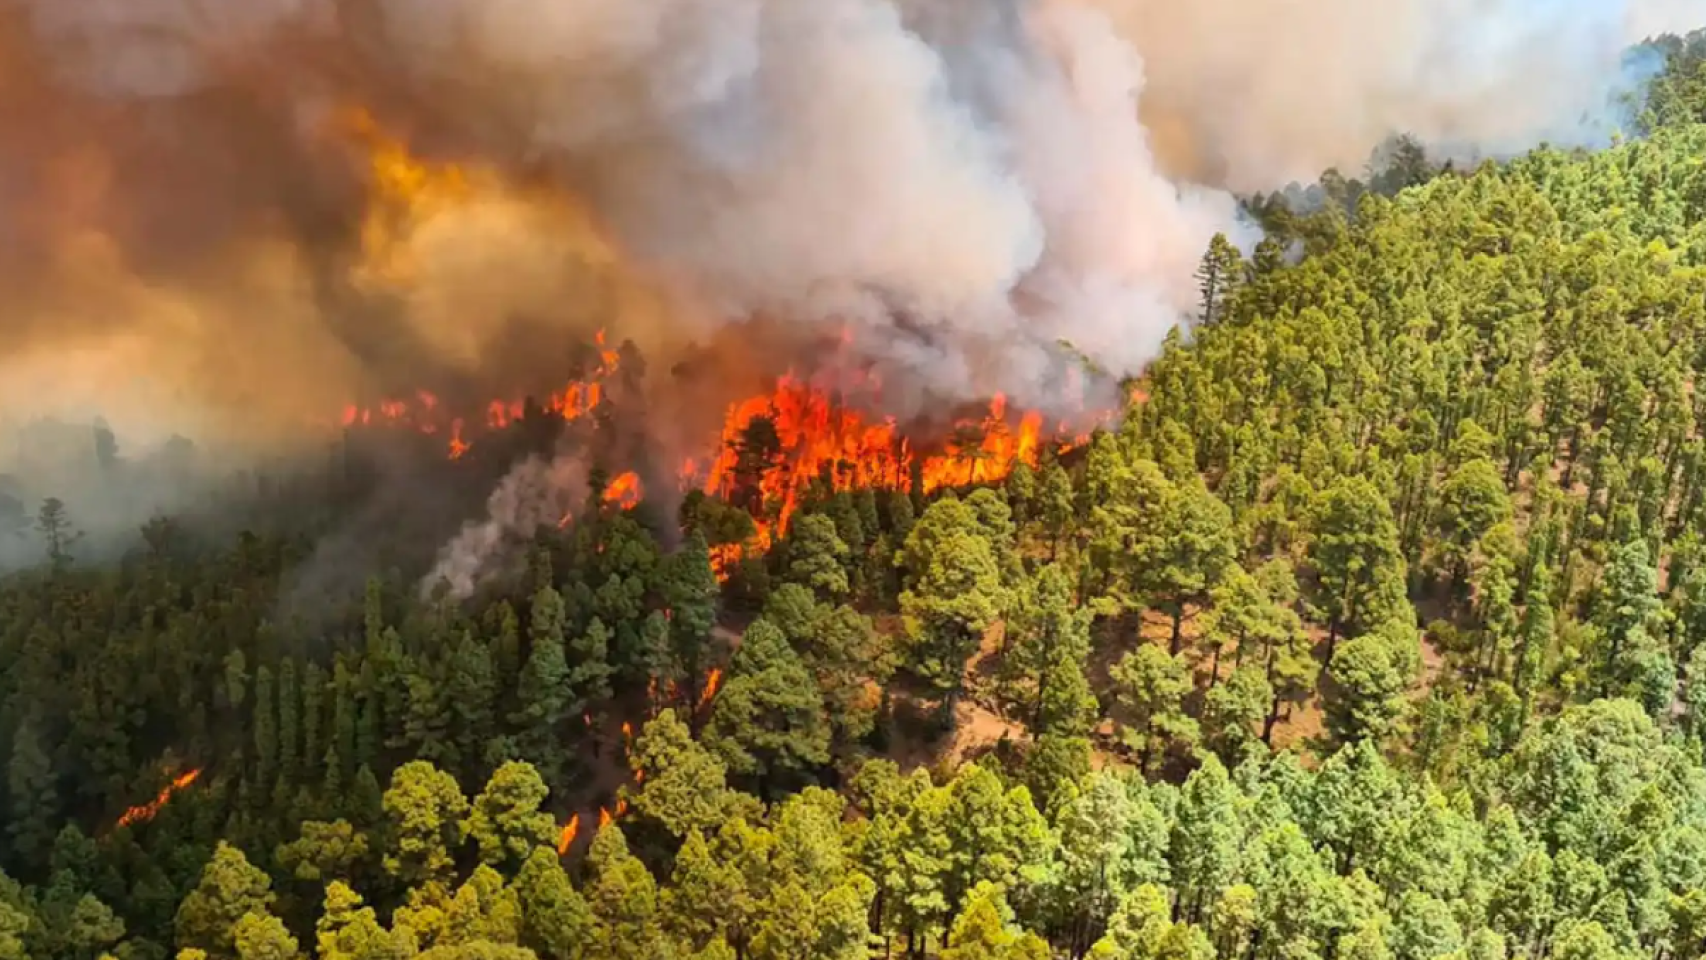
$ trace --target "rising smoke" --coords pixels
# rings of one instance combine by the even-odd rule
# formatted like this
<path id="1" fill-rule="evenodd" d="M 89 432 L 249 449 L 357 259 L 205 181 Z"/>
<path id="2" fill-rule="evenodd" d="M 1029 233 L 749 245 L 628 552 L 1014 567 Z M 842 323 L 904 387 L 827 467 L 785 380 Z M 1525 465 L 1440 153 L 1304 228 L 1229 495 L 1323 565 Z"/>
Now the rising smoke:
<path id="1" fill-rule="evenodd" d="M 1272 188 L 1335 164 L 1353 169 L 1391 132 L 1491 150 L 1607 135 L 1607 97 L 1627 81 L 1619 53 L 1642 34 L 1702 18 L 1682 0 L 1322 0 L 1276 4 L 1243 0 L 627 0 L 12 0 L 0 6 L 0 116 L 16 134 L 0 146 L 0 274 L 10 289 L 0 350 L 0 403 L 13 407 L 87 393 L 132 429 L 162 420 L 211 429 L 237 409 L 244 432 L 334 408 L 340 393 L 457 376 L 499 376 L 517 330 L 606 326 L 645 342 L 683 340 L 752 316 L 858 325 L 860 348 L 918 372 L 939 392 L 1023 394 L 1062 338 L 1119 373 L 1138 369 L 1192 301 L 1191 268 L 1214 231 L 1248 237 L 1229 192 Z M 358 104 L 425 154 L 484 166 L 507 186 L 417 221 L 403 239 L 419 269 L 380 296 L 352 281 L 364 264 L 360 230 L 373 188 L 358 145 L 328 133 L 328 118 Z M 17 384 L 44 367 L 54 370 L 59 395 L 21 397 Z"/>
<path id="2" fill-rule="evenodd" d="M 1250 241 L 1233 193 L 1276 188 L 1334 165 L 1354 170 L 1388 134 L 1405 131 L 1458 152 L 1505 152 L 1544 139 L 1592 144 L 1613 132 L 1612 98 L 1637 78 L 1620 56 L 1632 40 L 1706 19 L 1688 0 L 447 0 L 0 0 L 0 122 L 15 133 L 0 144 L 1 410 L 107 414 L 121 435 L 183 431 L 273 445 L 356 395 L 514 383 L 552 355 L 544 345 L 604 327 L 656 356 L 755 317 L 811 339 L 850 324 L 854 344 L 915 395 L 975 398 L 1000 389 L 1028 406 L 1049 406 L 1057 344 L 1064 340 L 1116 374 L 1138 371 L 1195 301 L 1192 269 L 1215 231 Z M 468 192 L 426 205 L 376 240 L 374 147 L 340 122 L 358 108 L 420 156 L 460 165 Z M 764 339 L 786 354 L 796 339 Z"/>

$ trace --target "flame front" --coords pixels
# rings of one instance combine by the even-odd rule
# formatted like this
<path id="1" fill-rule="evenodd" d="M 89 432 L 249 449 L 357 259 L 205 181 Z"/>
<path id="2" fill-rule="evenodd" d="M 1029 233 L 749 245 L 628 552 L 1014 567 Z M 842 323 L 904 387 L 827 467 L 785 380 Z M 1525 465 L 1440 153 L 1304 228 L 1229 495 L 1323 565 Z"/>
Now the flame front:
<path id="1" fill-rule="evenodd" d="M 170 800 L 175 793 L 193 784 L 201 775 L 201 769 L 197 768 L 184 773 L 162 788 L 154 799 L 145 804 L 129 807 L 118 819 L 116 825 L 121 828 L 151 821 Z"/>
<path id="2" fill-rule="evenodd" d="M 1016 426 L 1009 420 L 1005 396 L 995 395 L 983 419 L 960 421 L 938 453 L 918 456 L 891 416 L 871 423 L 858 410 L 836 404 L 831 393 L 785 375 L 774 391 L 732 404 L 727 413 L 718 455 L 711 462 L 701 485 L 704 492 L 738 503 L 752 512 L 758 532 L 750 543 L 713 545 L 712 564 L 721 579 L 750 551 L 763 552 L 776 537 L 785 536 L 801 498 L 814 481 L 825 479 L 835 491 L 871 488 L 909 491 L 917 480 L 926 494 L 950 487 L 1002 482 L 1019 462 L 1035 467 L 1044 444 L 1042 414 L 1030 410 L 1019 417 Z M 1088 435 L 1068 435 L 1064 423 L 1052 441 L 1060 451 L 1085 443 Z M 684 462 L 680 473 L 687 484 L 699 473 L 696 461 Z"/>
<path id="3" fill-rule="evenodd" d="M 437 396 L 423 389 L 410 398 L 387 398 L 369 406 L 350 404 L 343 408 L 340 425 L 349 428 L 383 425 L 411 429 L 426 435 L 447 434 L 446 455 L 449 460 L 460 460 L 474 446 L 464 416 L 447 417 Z M 599 365 L 584 378 L 570 381 L 538 402 L 540 412 L 568 421 L 579 420 L 593 413 L 605 397 L 603 382 L 618 370 L 619 354 L 605 346 L 605 333 L 601 330 L 595 334 Z M 527 400 L 519 398 L 489 400 L 485 405 L 483 416 L 475 418 L 486 430 L 503 431 L 526 415 Z M 618 490 L 623 508 L 631 507 L 642 497 L 638 477 L 629 471 L 612 480 L 612 489 Z"/>
<path id="4" fill-rule="evenodd" d="M 927 495 L 946 488 L 1002 482 L 1019 462 L 1035 467 L 1047 445 L 1061 451 L 1086 443 L 1087 434 L 1070 434 L 1067 422 L 1045 437 L 1043 415 L 1033 410 L 1011 418 L 1004 395 L 995 395 L 982 418 L 960 420 L 934 453 L 918 454 L 891 416 L 870 420 L 859 410 L 837 402 L 832 392 L 784 375 L 772 391 L 730 404 L 713 458 L 686 458 L 678 472 L 683 488 L 697 487 L 749 511 L 757 531 L 747 543 L 711 544 L 712 566 L 721 580 L 746 556 L 760 554 L 786 533 L 802 499 L 813 483 L 825 480 L 833 491 L 867 488 L 908 491 L 917 483 Z M 347 406 L 342 417 L 346 428 L 379 424 L 409 428 L 425 434 L 447 433 L 448 459 L 461 460 L 474 446 L 462 418 L 447 418 L 435 395 L 422 390 L 411 400 L 386 400 L 373 407 Z M 598 366 L 586 379 L 572 381 L 538 405 L 542 412 L 570 422 L 585 417 L 604 401 L 603 382 L 618 368 L 619 354 L 606 347 L 602 330 L 596 337 Z M 613 475 L 603 491 L 603 502 L 621 510 L 634 509 L 645 495 L 638 473 L 630 470 Z M 486 406 L 485 428 L 503 430 L 524 416 L 528 404 L 522 400 L 493 401 Z M 564 512 L 557 525 L 565 529 L 573 517 Z"/>

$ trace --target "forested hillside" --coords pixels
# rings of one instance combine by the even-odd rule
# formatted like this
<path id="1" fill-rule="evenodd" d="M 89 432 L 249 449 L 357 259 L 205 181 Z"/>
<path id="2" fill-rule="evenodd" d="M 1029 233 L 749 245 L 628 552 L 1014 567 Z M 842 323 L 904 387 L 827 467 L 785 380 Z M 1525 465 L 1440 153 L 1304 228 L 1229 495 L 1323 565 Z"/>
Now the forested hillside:
<path id="1" fill-rule="evenodd" d="M 422 599 L 402 572 L 374 570 L 363 604 L 302 610 L 295 571 L 314 549 L 310 532 L 276 521 L 214 547 L 163 517 L 121 565 L 79 563 L 75 508 L 52 500 L 12 535 L 39 538 L 44 564 L 0 581 L 1 959 L 390 960 L 412 956 L 490 960 L 849 960 L 874 955 L 952 960 L 1434 960 L 1685 958 L 1706 955 L 1706 357 L 1706 49 L 1677 42 L 1643 119 L 1651 134 L 1590 156 L 1540 150 L 1507 165 L 1441 171 L 1409 152 L 1365 184 L 1327 175 L 1316 212 L 1254 202 L 1269 234 L 1248 260 L 1222 241 L 1202 261 L 1202 319 L 1152 366 L 1119 427 L 992 486 L 932 494 L 820 489 L 767 554 L 726 562 L 763 498 L 690 496 L 676 518 L 591 499 L 569 527 L 541 530 L 524 581 L 461 604 Z"/>

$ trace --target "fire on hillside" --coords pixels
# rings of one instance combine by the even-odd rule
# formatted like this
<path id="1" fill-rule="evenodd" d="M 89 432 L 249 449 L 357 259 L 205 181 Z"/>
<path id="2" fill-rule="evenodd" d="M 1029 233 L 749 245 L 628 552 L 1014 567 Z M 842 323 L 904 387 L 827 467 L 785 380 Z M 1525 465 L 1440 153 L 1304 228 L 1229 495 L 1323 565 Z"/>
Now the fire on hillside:
<path id="1" fill-rule="evenodd" d="M 679 462 L 671 470 L 647 472 L 631 462 L 604 462 L 612 475 L 603 490 L 604 502 L 627 510 L 644 498 L 643 479 L 660 484 L 673 473 L 678 495 L 695 489 L 748 511 L 756 532 L 743 544 L 717 544 L 712 560 L 721 573 L 748 551 L 761 551 L 786 534 L 801 499 L 813 485 L 827 483 L 834 491 L 867 488 L 930 493 L 939 489 L 1000 482 L 1020 463 L 1036 466 L 1045 453 L 1076 447 L 1109 415 L 1082 411 L 1065 422 L 1034 410 L 1017 410 L 1001 392 L 937 418 L 899 415 L 876 365 L 856 359 L 858 334 L 844 326 L 839 337 L 807 349 L 771 347 L 783 357 L 753 356 L 748 343 L 713 359 L 712 368 L 738 351 L 741 364 L 760 368 L 751 393 L 718 382 L 718 400 L 696 400 L 699 411 L 726 402 L 718 432 L 706 420 L 706 435 L 656 445 Z M 420 274 L 411 242 L 443 213 L 489 195 L 522 196 L 560 213 L 583 257 L 616 271 L 624 270 L 622 254 L 572 198 L 555 193 L 538 198 L 495 170 L 417 158 L 359 109 L 342 114 L 336 133 L 362 150 L 373 192 L 360 235 L 361 261 L 355 278 L 370 287 L 405 286 Z M 502 396 L 479 403 L 455 402 L 424 388 L 343 409 L 340 423 L 347 429 L 398 427 L 441 439 L 445 458 L 459 461 L 511 426 L 544 419 L 597 430 L 627 412 L 619 409 L 643 374 L 637 348 L 626 342 L 617 347 L 601 328 L 580 353 L 572 376 L 530 396 Z M 606 461 L 632 455 L 633 444 L 618 444 Z M 1069 395 L 1083 378 L 1075 367 L 1067 371 Z"/>

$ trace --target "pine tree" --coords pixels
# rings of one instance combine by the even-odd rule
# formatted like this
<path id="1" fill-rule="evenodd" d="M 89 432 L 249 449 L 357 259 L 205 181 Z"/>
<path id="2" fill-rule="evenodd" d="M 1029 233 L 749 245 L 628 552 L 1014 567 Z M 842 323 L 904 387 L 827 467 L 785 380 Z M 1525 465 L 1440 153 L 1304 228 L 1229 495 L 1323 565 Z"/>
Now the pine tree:
<path id="1" fill-rule="evenodd" d="M 510 720 L 517 728 L 517 742 L 522 754 L 544 774 L 548 782 L 554 781 L 559 764 L 559 754 L 555 749 L 558 732 L 567 715 L 569 691 L 567 684 L 569 673 L 563 636 L 564 614 L 562 599 L 555 589 L 546 586 L 536 595 L 529 637 L 530 651 L 517 683 L 516 694 L 518 709 L 511 713 Z"/>
<path id="2" fill-rule="evenodd" d="M 473 802 L 465 830 L 478 846 L 482 861 L 491 866 L 518 867 L 527 861 L 537 847 L 551 848 L 558 832 L 550 814 L 541 809 L 549 791 L 536 770 L 529 764 L 511 760 L 499 767 Z"/>
<path id="3" fill-rule="evenodd" d="M 274 674 L 270 667 L 263 664 L 255 670 L 252 728 L 255 754 L 254 783 L 270 788 L 277 776 L 280 755 L 277 721 L 278 714 L 275 697 Z M 257 791 L 255 795 L 258 802 L 264 802 L 265 796 Z"/>
<path id="4" fill-rule="evenodd" d="M 299 751 L 302 741 L 302 728 L 301 717 L 302 697 L 295 660 L 287 658 L 280 662 L 278 677 L 277 699 L 278 713 L 278 765 L 280 781 L 294 786 L 299 774 Z"/>
<path id="5" fill-rule="evenodd" d="M 176 913 L 173 927 L 180 947 L 201 949 L 210 957 L 225 958 L 237 956 L 236 939 L 240 922 L 251 915 L 263 920 L 271 915 L 269 909 L 276 899 L 268 876 L 250 863 L 239 849 L 221 841 L 201 874 L 198 884 L 183 900 Z"/>
<path id="6" fill-rule="evenodd" d="M 1199 291 L 1199 320 L 1206 325 L 1221 320 L 1228 304 L 1243 281 L 1245 269 L 1241 255 L 1223 233 L 1216 233 L 1212 238 L 1195 274 Z"/>
<path id="7" fill-rule="evenodd" d="M 12 737 L 12 749 L 7 768 L 8 816 L 6 831 L 12 853 L 23 863 L 41 863 L 53 839 L 54 825 L 59 821 L 60 803 L 54 767 L 46 747 L 39 710 L 31 708 L 26 710 Z"/>
<path id="8" fill-rule="evenodd" d="M 715 700 L 703 736 L 705 744 L 721 756 L 732 771 L 757 777 L 761 783 L 781 774 L 802 772 L 827 761 L 830 729 L 818 687 L 779 629 L 761 618 L 748 628 L 729 667 L 728 678 Z"/>

